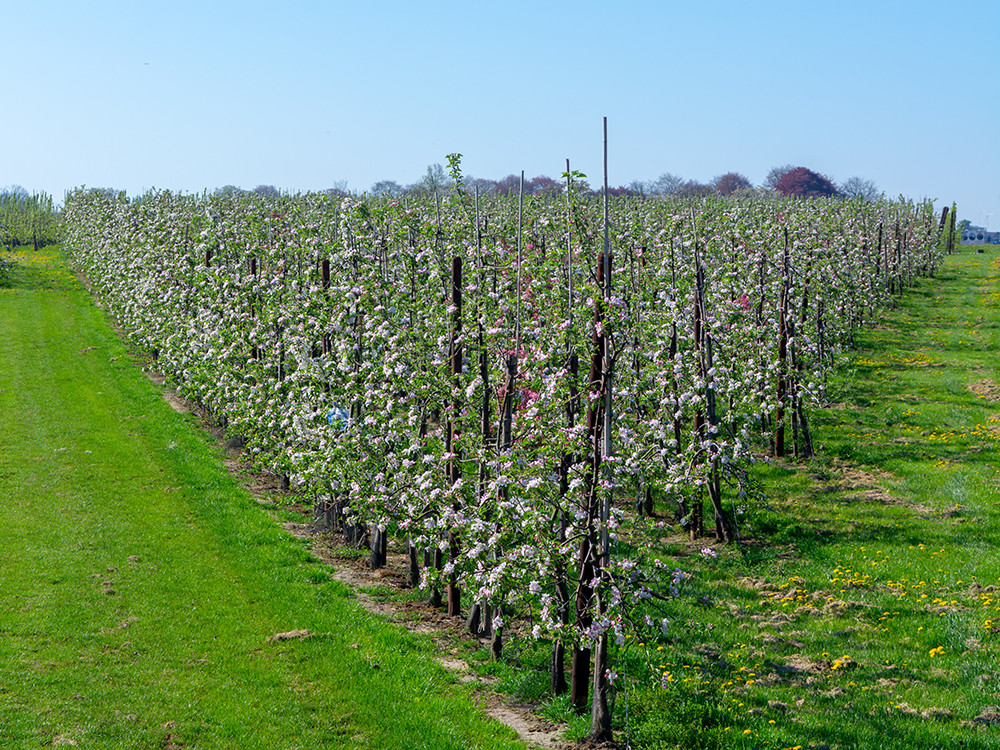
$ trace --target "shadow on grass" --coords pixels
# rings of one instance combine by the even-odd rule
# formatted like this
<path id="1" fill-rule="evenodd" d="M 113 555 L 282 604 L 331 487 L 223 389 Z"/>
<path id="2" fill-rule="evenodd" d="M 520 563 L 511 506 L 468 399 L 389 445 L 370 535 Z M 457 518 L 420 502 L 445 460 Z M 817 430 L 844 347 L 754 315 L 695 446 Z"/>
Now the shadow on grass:
<path id="1" fill-rule="evenodd" d="M 960 731 L 956 728 L 946 734 L 940 726 L 926 721 L 919 715 L 906 717 L 882 707 L 873 707 L 865 718 L 864 728 L 859 730 L 855 724 L 844 723 L 825 723 L 817 728 L 803 727 L 797 730 L 797 741 L 805 747 L 823 747 L 866 748 L 882 746 L 901 746 L 931 750 L 944 747 L 960 747 L 972 750 L 984 750 L 995 747 L 995 732 Z M 952 726 L 958 724 L 953 719 Z M 949 744 L 953 738 L 955 745 Z"/>
<path id="2" fill-rule="evenodd" d="M 0 261 L 5 261 L 4 273 L 0 277 L 0 290 L 13 293 L 22 292 L 59 291 L 79 288 L 80 284 L 77 278 L 68 271 L 62 263 L 57 264 L 49 263 L 53 256 L 51 251 L 44 250 L 39 252 L 29 251 L 13 254 L 0 254 Z"/>

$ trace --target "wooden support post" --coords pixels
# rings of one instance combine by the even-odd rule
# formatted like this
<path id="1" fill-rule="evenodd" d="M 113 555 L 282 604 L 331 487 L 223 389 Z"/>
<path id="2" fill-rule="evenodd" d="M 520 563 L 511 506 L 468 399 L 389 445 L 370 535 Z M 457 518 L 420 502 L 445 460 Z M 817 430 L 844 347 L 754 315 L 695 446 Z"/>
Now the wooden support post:
<path id="1" fill-rule="evenodd" d="M 459 393 L 463 363 L 462 324 L 462 257 L 454 257 L 452 264 L 452 288 L 451 303 L 452 309 L 451 372 L 455 393 Z M 460 452 L 458 446 L 458 439 L 460 430 L 458 418 L 463 405 L 457 395 L 453 399 L 446 432 L 446 452 L 451 455 L 448 465 L 449 480 L 453 486 L 457 485 L 461 478 Z M 447 600 L 448 616 L 461 617 L 461 592 L 457 584 L 457 574 L 453 569 L 449 576 L 447 587 Z M 458 535 L 452 530 L 449 534 L 449 557 L 453 568 L 457 561 L 460 551 Z M 460 511 L 460 503 L 456 498 L 453 503 L 453 510 Z"/>

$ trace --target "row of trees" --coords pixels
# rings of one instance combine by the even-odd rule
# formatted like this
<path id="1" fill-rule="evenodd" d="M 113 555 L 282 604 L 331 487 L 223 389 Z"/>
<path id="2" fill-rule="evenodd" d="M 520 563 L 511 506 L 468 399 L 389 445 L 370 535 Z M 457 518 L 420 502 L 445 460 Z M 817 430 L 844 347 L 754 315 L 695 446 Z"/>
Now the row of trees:
<path id="1" fill-rule="evenodd" d="M 14 184 L 0 191 L 0 244 L 10 248 L 29 245 L 37 249 L 59 241 L 60 233 L 60 224 L 59 215 L 51 197 L 44 193 L 31 194 L 23 187 Z"/>
<path id="2" fill-rule="evenodd" d="M 603 207 L 568 176 L 563 198 L 485 196 L 477 203 L 454 160 L 447 190 L 428 200 L 244 193 L 202 197 L 153 192 L 139 199 L 82 191 L 67 198 L 68 249 L 135 343 L 148 350 L 178 387 L 243 438 L 257 466 L 285 475 L 315 505 L 317 516 L 369 545 L 373 567 L 384 563 L 390 535 L 407 551 L 409 579 L 499 651 L 512 620 L 552 644 L 551 686 L 584 710 L 591 685 L 595 737 L 609 734 L 608 673 L 628 631 L 639 631 L 642 643 L 657 644 L 680 575 L 658 544 L 656 512 L 695 538 L 740 539 L 737 505 L 753 498 L 752 466 L 759 453 L 811 455 L 810 407 L 823 399 L 824 376 L 839 349 L 913 278 L 936 270 L 940 225 L 929 204 L 715 196 L 697 201 L 616 199 Z"/>

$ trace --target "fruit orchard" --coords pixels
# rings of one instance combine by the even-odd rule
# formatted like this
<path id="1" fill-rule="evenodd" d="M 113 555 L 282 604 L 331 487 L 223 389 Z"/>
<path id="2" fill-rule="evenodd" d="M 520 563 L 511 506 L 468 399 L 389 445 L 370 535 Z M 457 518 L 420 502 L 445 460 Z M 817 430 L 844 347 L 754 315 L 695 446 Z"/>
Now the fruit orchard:
<path id="1" fill-rule="evenodd" d="M 456 166 L 449 196 L 401 199 L 320 196 L 188 196 L 156 191 L 132 200 L 99 192 L 70 194 L 65 209 L 68 252 L 132 342 L 182 391 L 243 440 L 257 468 L 285 476 L 316 508 L 316 518 L 370 545 L 373 567 L 384 563 L 389 536 L 408 550 L 409 578 L 455 614 L 471 612 L 470 626 L 499 652 L 512 621 L 552 644 L 552 686 L 583 710 L 593 690 L 595 734 L 600 737 L 615 646 L 637 632 L 655 639 L 686 576 L 663 556 L 659 541 L 666 526 L 738 544 L 741 537 L 740 509 L 755 498 L 754 465 L 763 455 L 811 456 L 810 409 L 824 401 L 824 380 L 839 351 L 917 276 L 933 275 L 941 259 L 940 226 L 930 203 L 778 198 L 614 199 L 606 206 L 569 188 L 564 195 L 476 197 L 464 189 Z"/>

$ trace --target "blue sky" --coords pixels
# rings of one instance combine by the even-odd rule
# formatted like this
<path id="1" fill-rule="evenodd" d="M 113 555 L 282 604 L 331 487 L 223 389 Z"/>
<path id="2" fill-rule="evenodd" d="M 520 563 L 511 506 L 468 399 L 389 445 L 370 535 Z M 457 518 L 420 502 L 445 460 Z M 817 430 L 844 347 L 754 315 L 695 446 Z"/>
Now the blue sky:
<path id="1" fill-rule="evenodd" d="M 961 217 L 1000 226 L 1000 4 L 997 0 L 789 2 L 716 0 L 641 2 L 405 2 L 352 3 L 316 0 L 123 2 L 4 2 L 4 114 L 0 121 L 0 185 L 18 184 L 62 198 L 64 190 L 80 185 L 121 188 L 134 195 L 152 187 L 194 192 L 230 184 L 248 188 L 267 183 L 289 190 L 323 189 L 346 180 L 349 190 L 364 190 L 383 178 L 411 184 L 449 152 L 462 152 L 466 174 L 493 179 L 517 172 L 558 177 L 568 159 L 597 185 L 601 179 L 602 117 L 609 117 L 609 177 L 613 186 L 670 172 L 703 182 L 728 171 L 741 172 L 757 185 L 774 165 L 801 164 L 840 181 L 856 175 L 872 180 L 888 194 L 958 203 Z"/>

